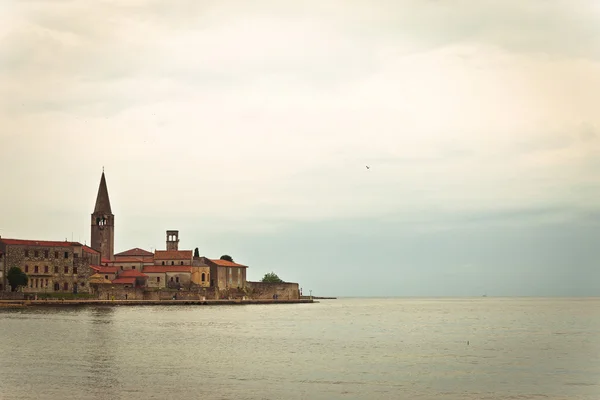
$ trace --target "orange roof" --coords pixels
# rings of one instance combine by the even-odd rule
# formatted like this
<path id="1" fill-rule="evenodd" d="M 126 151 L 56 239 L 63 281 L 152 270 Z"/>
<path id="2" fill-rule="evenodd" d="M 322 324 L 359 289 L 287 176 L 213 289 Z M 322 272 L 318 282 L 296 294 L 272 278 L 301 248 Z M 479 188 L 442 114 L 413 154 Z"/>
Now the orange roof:
<path id="1" fill-rule="evenodd" d="M 142 249 L 140 248 L 134 248 L 119 253 L 114 255 L 115 257 L 119 257 L 123 256 L 127 257 L 132 256 L 153 256 L 153 253 Z"/>
<path id="2" fill-rule="evenodd" d="M 82 246 L 82 244 L 77 242 L 57 241 L 28 240 L 16 239 L 8 239 L 0 238 L 0 242 L 4 243 L 6 245 L 21 245 L 34 246 L 57 247 L 65 247 L 78 246 Z"/>
<path id="3" fill-rule="evenodd" d="M 100 252 L 88 246 L 84 245 L 82 248 L 84 252 L 91 254 L 99 254 Z"/>
<path id="4" fill-rule="evenodd" d="M 146 273 L 157 273 L 178 272 L 184 272 L 191 273 L 192 267 L 190 266 L 183 266 L 179 265 L 181 266 L 146 266 L 143 268 L 143 272 Z"/>
<path id="5" fill-rule="evenodd" d="M 133 270 L 129 270 L 121 271 L 118 276 L 121 278 L 122 277 L 133 277 L 138 278 L 136 277 L 142 278 L 147 277 L 145 278 L 149 277 L 138 270 L 132 269 Z"/>
<path id="6" fill-rule="evenodd" d="M 136 277 L 127 277 L 125 278 L 118 278 L 113 280 L 112 283 L 115 284 L 135 284 Z"/>
<path id="7" fill-rule="evenodd" d="M 170 251 L 156 250 L 154 256 L 155 260 L 191 260 L 193 255 L 193 250 L 182 250 L 176 251 L 174 250 Z"/>
<path id="8" fill-rule="evenodd" d="M 109 260 L 111 259 L 102 258 L 101 261 L 101 263 L 111 263 L 114 261 Z"/>
<path id="9" fill-rule="evenodd" d="M 94 266 L 90 265 L 90 268 L 100 273 L 109 274 L 116 274 L 118 270 L 118 268 L 117 267 L 105 266 Z"/>
<path id="10" fill-rule="evenodd" d="M 211 262 L 220 266 L 231 267 L 238 267 L 247 268 L 247 266 L 235 263 L 236 262 L 231 262 L 227 260 L 215 259 L 210 259 Z"/>
<path id="11" fill-rule="evenodd" d="M 107 263 L 111 263 L 115 264 L 122 263 L 130 263 L 135 262 L 139 263 L 146 262 L 153 263 L 154 260 L 153 257 L 119 257 L 113 261 L 108 261 L 107 259 Z"/>

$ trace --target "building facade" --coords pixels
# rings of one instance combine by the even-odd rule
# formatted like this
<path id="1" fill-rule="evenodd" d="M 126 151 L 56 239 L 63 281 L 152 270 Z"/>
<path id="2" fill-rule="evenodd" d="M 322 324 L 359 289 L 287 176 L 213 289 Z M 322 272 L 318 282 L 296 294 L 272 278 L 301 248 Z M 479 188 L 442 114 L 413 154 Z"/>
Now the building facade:
<path id="1" fill-rule="evenodd" d="M 4 278 L 11 267 L 19 267 L 28 277 L 28 285 L 22 291 L 31 293 L 44 292 L 71 292 L 76 293 L 90 291 L 86 281 L 94 273 L 90 266 L 100 262 L 100 253 L 89 247 L 77 242 L 39 241 L 34 240 L 6 239 L 0 238 L 0 250 L 3 254 L 3 272 Z M 3 282 L 3 287 L 9 291 L 8 282 Z"/>

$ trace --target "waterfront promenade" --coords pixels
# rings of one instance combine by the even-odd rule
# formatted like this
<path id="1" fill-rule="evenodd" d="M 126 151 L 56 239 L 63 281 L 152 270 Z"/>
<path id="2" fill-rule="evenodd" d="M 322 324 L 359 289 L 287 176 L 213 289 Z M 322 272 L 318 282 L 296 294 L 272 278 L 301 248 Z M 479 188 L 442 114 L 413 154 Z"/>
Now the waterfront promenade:
<path id="1" fill-rule="evenodd" d="M 11 308 L 15 307 L 38 306 L 50 306 L 54 307 L 59 306 L 125 306 L 180 305 L 242 305 L 275 304 L 306 304 L 316 302 L 312 299 L 298 299 L 294 300 L 280 299 L 248 299 L 244 300 L 238 299 L 226 300 L 228 299 L 216 300 L 135 300 L 110 300 L 88 299 L 62 300 L 58 299 L 44 300 L 0 300 L 0 309 L 4 307 Z"/>

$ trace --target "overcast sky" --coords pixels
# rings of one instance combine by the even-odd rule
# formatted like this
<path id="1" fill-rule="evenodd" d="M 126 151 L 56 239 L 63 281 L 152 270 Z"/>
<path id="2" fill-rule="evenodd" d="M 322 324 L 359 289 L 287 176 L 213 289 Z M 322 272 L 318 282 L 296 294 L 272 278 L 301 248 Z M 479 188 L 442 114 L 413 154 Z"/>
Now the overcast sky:
<path id="1" fill-rule="evenodd" d="M 0 6 L 0 235 L 13 238 L 89 241 L 90 221 L 103 165 L 116 222 L 115 251 L 136 247 L 164 250 L 166 229 L 180 229 L 180 248 L 197 248 L 208 258 L 230 253 L 237 262 L 249 265 L 248 278 L 257 280 L 271 270 L 314 294 L 348 296 L 600 295 L 600 2 L 594 0 L 498 1 L 470 0 L 205 1 L 195 0 L 44 1 L 4 0 Z"/>

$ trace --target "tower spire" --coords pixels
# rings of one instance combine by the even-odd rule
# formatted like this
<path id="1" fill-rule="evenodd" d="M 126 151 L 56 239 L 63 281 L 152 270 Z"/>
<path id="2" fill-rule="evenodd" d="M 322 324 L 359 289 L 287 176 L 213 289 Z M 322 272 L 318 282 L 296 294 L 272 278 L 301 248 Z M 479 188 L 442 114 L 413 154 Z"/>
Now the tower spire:
<path id="1" fill-rule="evenodd" d="M 94 213 L 101 213 L 112 214 L 112 212 L 109 198 L 105 176 L 104 171 L 104 167 L 103 170 L 99 187 L 95 206 Z"/>

